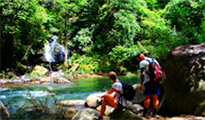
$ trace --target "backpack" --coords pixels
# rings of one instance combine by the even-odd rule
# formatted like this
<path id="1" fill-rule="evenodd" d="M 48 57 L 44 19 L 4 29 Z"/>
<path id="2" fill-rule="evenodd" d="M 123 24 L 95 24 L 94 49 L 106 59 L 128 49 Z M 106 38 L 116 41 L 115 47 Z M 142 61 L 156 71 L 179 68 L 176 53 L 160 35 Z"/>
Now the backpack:
<path id="1" fill-rule="evenodd" d="M 122 84 L 123 92 L 123 94 L 122 94 L 119 92 L 121 96 L 122 96 L 127 100 L 132 101 L 133 100 L 135 95 L 135 91 L 133 87 L 131 87 L 133 86 L 128 84 L 124 82 L 119 81 L 121 82 L 120 83 Z"/>
<path id="2" fill-rule="evenodd" d="M 147 60 L 149 63 L 149 70 L 148 74 L 149 76 L 152 81 L 159 82 L 161 79 L 162 81 L 163 75 L 163 73 L 159 65 L 155 62 L 154 63 L 154 59 L 152 57 L 152 61 L 151 61 L 147 59 L 144 60 Z"/>

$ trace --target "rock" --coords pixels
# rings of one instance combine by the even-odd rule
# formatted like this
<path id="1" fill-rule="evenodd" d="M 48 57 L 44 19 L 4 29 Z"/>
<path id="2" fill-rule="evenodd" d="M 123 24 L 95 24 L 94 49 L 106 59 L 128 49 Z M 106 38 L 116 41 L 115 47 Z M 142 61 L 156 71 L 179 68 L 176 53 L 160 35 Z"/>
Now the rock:
<path id="1" fill-rule="evenodd" d="M 69 108 L 61 106 L 62 105 L 56 105 L 56 110 L 52 112 L 56 115 L 56 118 L 61 119 L 70 119 L 68 120 L 72 119 L 72 118 L 77 112 L 77 110 L 73 107 L 69 107 Z"/>
<path id="2" fill-rule="evenodd" d="M 165 118 L 168 120 L 205 120 L 205 117 L 200 116 L 186 115 L 182 115 L 180 116 L 169 118 Z"/>
<path id="3" fill-rule="evenodd" d="M 72 82 L 62 77 L 54 77 L 52 79 L 54 84 L 55 83 L 62 84 L 65 83 L 70 83 Z"/>
<path id="4" fill-rule="evenodd" d="M 27 83 L 32 82 L 32 79 L 31 78 L 27 78 L 26 75 L 22 75 L 17 78 L 19 79 L 23 82 L 21 83 Z"/>
<path id="5" fill-rule="evenodd" d="M 68 106 L 82 106 L 86 103 L 85 102 L 84 100 L 69 100 L 67 101 L 62 101 L 58 103 L 59 105 Z"/>
<path id="6" fill-rule="evenodd" d="M 164 88 L 165 101 L 167 102 L 168 108 L 168 109 L 171 113 L 180 114 L 184 113 L 185 114 L 190 114 L 205 115 L 205 110 L 204 112 L 205 104 L 204 98 L 205 88 L 205 81 L 204 77 L 205 73 L 205 44 L 203 43 L 204 44 L 192 45 L 180 46 L 175 48 L 168 54 L 163 68 L 165 72 L 166 78 L 166 80 L 164 80 L 164 84 L 163 88 Z"/>
<path id="7" fill-rule="evenodd" d="M 92 94 L 87 97 L 85 101 L 86 106 L 93 108 L 97 108 L 95 107 L 99 106 L 98 100 L 101 100 L 101 98 L 97 96 L 101 96 L 107 92 L 103 93 L 100 93 Z"/>
<path id="8" fill-rule="evenodd" d="M 1 88 L 0 86 L 0 92 L 6 91 L 10 89 L 8 88 Z"/>
<path id="9" fill-rule="evenodd" d="M 137 114 L 138 113 L 144 110 L 144 106 L 143 108 L 140 104 L 135 104 L 129 103 L 129 100 L 128 103 L 126 107 L 127 109 L 132 111 L 133 112 Z"/>
<path id="10" fill-rule="evenodd" d="M 131 101 L 134 103 L 142 103 L 144 100 L 143 90 L 140 90 L 140 84 L 134 84 L 133 87 L 136 92 L 135 91 L 135 96 L 133 100 Z"/>
<path id="11" fill-rule="evenodd" d="M 52 72 L 48 75 L 51 77 L 60 77 L 66 75 L 61 71 L 57 71 L 59 72 Z"/>
<path id="12" fill-rule="evenodd" d="M 99 114 L 99 111 L 96 110 L 91 108 L 84 108 L 86 109 L 82 109 L 77 112 L 72 119 L 73 120 L 93 120 L 94 116 L 99 116 L 100 112 Z"/>
<path id="13" fill-rule="evenodd" d="M 9 80 L 8 79 L 7 84 L 19 84 L 23 82 L 20 80 Z"/>
<path id="14" fill-rule="evenodd" d="M 0 79 L 0 85 L 2 85 L 6 83 L 8 81 L 5 79 Z"/>
<path id="15" fill-rule="evenodd" d="M 144 111 L 144 107 L 140 106 L 142 105 L 136 104 L 132 104 L 132 102 L 128 101 L 127 100 L 127 104 L 125 108 L 125 109 L 129 110 L 137 114 L 138 113 L 142 111 L 143 109 Z M 109 115 L 112 114 L 115 109 L 115 108 L 112 107 L 107 105 L 106 107 L 105 114 L 105 115 Z M 95 109 L 97 109 L 99 112 L 101 109 L 101 105 Z"/>
<path id="16" fill-rule="evenodd" d="M 41 77 L 40 76 L 39 81 L 42 85 L 42 83 L 47 83 L 50 78 L 46 77 Z"/>
<path id="17" fill-rule="evenodd" d="M 44 67 L 37 65 L 35 66 L 34 67 L 34 68 L 32 72 L 30 73 L 32 74 L 36 74 L 40 76 L 45 75 L 46 75 L 46 74 L 48 71 L 48 69 Z"/>
<path id="18" fill-rule="evenodd" d="M 128 110 L 124 110 L 120 111 L 119 110 L 115 110 L 110 116 L 111 116 L 110 119 L 117 120 L 144 120 L 144 118 L 140 117 L 136 114 Z"/>
<path id="19" fill-rule="evenodd" d="M 2 118 L 9 118 L 10 116 L 10 114 L 8 110 L 0 100 L 0 120 L 2 116 Z"/>
<path id="20" fill-rule="evenodd" d="M 106 107 L 105 114 L 106 115 L 110 115 L 112 113 L 114 113 L 112 112 L 116 109 L 112 107 L 107 105 Z M 100 106 L 95 109 L 99 111 L 101 110 L 101 104 Z"/>
<path id="21" fill-rule="evenodd" d="M 73 108 L 67 108 L 65 111 L 64 118 L 71 118 L 78 112 Z"/>

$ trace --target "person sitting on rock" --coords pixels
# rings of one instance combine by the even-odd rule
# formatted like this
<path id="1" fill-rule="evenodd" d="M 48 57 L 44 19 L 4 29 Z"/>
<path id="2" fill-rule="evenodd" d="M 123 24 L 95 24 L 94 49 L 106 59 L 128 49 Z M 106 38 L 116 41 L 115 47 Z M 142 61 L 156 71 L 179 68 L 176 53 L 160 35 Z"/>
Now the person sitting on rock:
<path id="1" fill-rule="evenodd" d="M 117 78 L 117 74 L 115 72 L 111 71 L 110 73 L 109 71 L 109 78 L 113 83 L 112 87 L 107 93 L 100 97 L 103 99 L 101 106 L 100 114 L 98 118 L 98 119 L 102 119 L 103 116 L 106 109 L 106 105 L 108 105 L 115 108 L 116 109 L 122 109 L 125 105 L 126 107 L 127 102 L 122 95 L 121 97 L 120 94 L 120 93 L 123 94 L 123 90 L 122 85 L 118 79 Z M 111 95 L 114 91 L 114 95 L 113 96 Z"/>

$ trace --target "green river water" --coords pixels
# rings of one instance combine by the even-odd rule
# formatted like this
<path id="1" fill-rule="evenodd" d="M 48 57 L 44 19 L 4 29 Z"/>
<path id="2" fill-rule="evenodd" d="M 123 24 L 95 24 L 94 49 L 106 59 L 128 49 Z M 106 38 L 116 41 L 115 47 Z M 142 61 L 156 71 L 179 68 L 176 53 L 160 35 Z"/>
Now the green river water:
<path id="1" fill-rule="evenodd" d="M 74 81 L 70 84 L 44 84 L 28 86 L 26 87 L 30 92 L 31 96 L 36 99 L 44 99 L 47 97 L 54 95 L 56 99 L 57 102 L 67 100 L 85 100 L 87 96 L 94 93 L 103 92 L 110 89 L 112 85 L 112 83 L 109 79 L 108 77 L 104 77 L 100 78 L 78 78 L 80 79 Z M 14 88 L 16 89 L 2 90 L 0 88 L 0 99 L 7 107 L 10 113 L 13 114 L 20 108 L 26 105 L 27 105 L 31 104 L 27 100 L 31 98 L 30 96 L 26 90 L 21 88 Z M 135 84 L 140 82 L 139 77 L 140 76 L 120 76 L 118 79 L 121 81 L 126 82 L 130 84 Z M 53 102 L 51 99 L 47 100 L 49 104 Z M 49 91 L 45 90 L 48 89 Z"/>

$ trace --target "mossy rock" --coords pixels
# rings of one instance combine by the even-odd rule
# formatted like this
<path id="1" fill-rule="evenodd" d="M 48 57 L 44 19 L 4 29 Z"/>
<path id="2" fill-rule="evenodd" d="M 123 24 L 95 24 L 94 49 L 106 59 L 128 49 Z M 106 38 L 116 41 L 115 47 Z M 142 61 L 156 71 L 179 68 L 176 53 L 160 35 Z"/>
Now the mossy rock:
<path id="1" fill-rule="evenodd" d="M 48 71 L 48 69 L 42 66 L 36 65 L 35 67 L 34 65 L 33 72 L 32 70 L 31 75 L 37 75 L 41 76 L 46 75 L 46 74 Z"/>
<path id="2" fill-rule="evenodd" d="M 114 112 L 110 115 L 111 117 L 109 118 L 116 120 L 129 120 L 127 119 L 132 120 L 144 120 L 144 118 L 139 116 L 136 114 L 128 110 L 116 110 L 118 109 L 114 110 Z"/>

